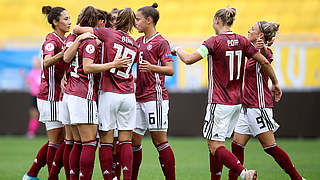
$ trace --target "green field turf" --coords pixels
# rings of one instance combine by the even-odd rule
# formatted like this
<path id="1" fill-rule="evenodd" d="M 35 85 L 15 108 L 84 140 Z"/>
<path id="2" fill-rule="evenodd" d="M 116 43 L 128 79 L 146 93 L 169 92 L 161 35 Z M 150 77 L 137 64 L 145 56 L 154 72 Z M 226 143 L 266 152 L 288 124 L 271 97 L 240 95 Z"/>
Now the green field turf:
<path id="1" fill-rule="evenodd" d="M 176 162 L 176 174 L 177 180 L 206 180 L 210 179 L 209 169 L 208 148 L 205 140 L 201 138 L 180 138 L 170 137 L 169 141 L 175 154 Z M 0 139 L 0 180 L 19 180 L 32 164 L 33 159 L 41 145 L 46 142 L 46 138 L 42 137 L 30 140 L 22 137 L 6 137 L 2 136 Z M 312 139 L 278 139 L 277 144 L 287 152 L 293 161 L 298 171 L 309 180 L 316 180 L 320 179 L 320 141 Z M 247 146 L 245 154 L 245 168 L 258 170 L 259 180 L 287 180 L 291 178 L 274 162 L 273 158 L 265 153 L 257 140 L 251 140 Z M 158 153 L 151 143 L 151 139 L 145 137 L 143 144 L 143 158 L 142 165 L 140 169 L 139 179 L 146 180 L 164 180 L 158 160 Z M 93 179 L 102 179 L 99 163 L 96 158 Z M 40 180 L 47 179 L 47 168 L 45 167 L 40 171 L 39 176 Z M 227 169 L 224 167 L 222 179 L 227 179 Z M 63 169 L 60 174 L 60 179 L 65 179 Z M 230 148 L 230 141 L 227 141 L 227 148 Z"/>

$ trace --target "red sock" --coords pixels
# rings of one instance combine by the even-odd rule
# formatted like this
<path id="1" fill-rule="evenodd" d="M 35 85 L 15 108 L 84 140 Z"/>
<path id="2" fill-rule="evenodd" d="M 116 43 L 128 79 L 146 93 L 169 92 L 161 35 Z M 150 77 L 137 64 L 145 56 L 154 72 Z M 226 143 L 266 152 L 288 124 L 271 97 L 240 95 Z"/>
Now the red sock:
<path id="1" fill-rule="evenodd" d="M 211 176 L 211 180 L 220 180 L 222 172 L 223 166 L 223 164 L 217 160 L 215 156 L 213 156 L 210 152 L 210 168 Z"/>
<path id="2" fill-rule="evenodd" d="M 38 152 L 34 161 L 31 168 L 27 173 L 29 176 L 33 177 L 37 177 L 38 174 L 41 168 L 45 166 L 46 164 L 47 151 L 49 142 L 48 142 L 42 146 Z"/>
<path id="3" fill-rule="evenodd" d="M 56 152 L 60 145 L 61 144 L 57 144 L 55 143 L 49 142 L 48 146 L 47 155 L 47 162 L 48 172 L 50 173 L 52 165 Z"/>
<path id="4" fill-rule="evenodd" d="M 80 162 L 80 158 L 82 146 L 81 142 L 77 141 L 75 141 L 69 156 L 69 160 L 70 176 L 70 180 L 79 180 L 79 176 Z"/>
<path id="5" fill-rule="evenodd" d="M 120 158 L 120 145 L 118 140 L 115 147 L 116 149 L 116 154 L 114 155 L 115 159 L 114 164 L 115 162 L 115 170 L 114 168 L 115 174 L 114 172 L 115 178 L 116 176 L 118 180 L 120 180 L 121 175 L 121 171 Z M 113 177 L 114 179 L 114 176 Z"/>
<path id="6" fill-rule="evenodd" d="M 133 163 L 132 176 L 132 180 L 137 180 L 138 176 L 139 169 L 142 159 L 142 146 L 140 145 L 136 146 L 132 146 L 133 156 Z"/>
<path id="7" fill-rule="evenodd" d="M 265 152 L 266 152 L 273 157 L 278 164 L 279 164 L 282 169 L 284 169 L 287 174 L 289 174 L 290 178 L 293 180 L 301 180 L 301 177 L 295 168 L 289 157 L 285 151 L 284 151 L 279 147 L 275 144 L 269 147 L 265 148 L 264 147 Z"/>
<path id="8" fill-rule="evenodd" d="M 94 140 L 85 142 L 82 143 L 82 149 L 80 159 L 80 180 L 91 180 L 92 175 L 94 166 L 95 154 L 97 142 L 95 138 Z"/>
<path id="9" fill-rule="evenodd" d="M 70 174 L 69 159 L 70 153 L 72 149 L 73 145 L 73 140 L 65 140 L 65 146 L 63 154 L 63 164 L 65 172 L 66 178 L 66 180 L 69 180 L 70 178 Z"/>
<path id="10" fill-rule="evenodd" d="M 232 149 L 232 153 L 236 156 L 242 165 L 244 164 L 244 149 L 245 147 L 233 141 L 231 145 Z M 238 174 L 235 172 L 231 170 L 229 170 L 229 180 L 237 180 L 238 178 Z"/>
<path id="11" fill-rule="evenodd" d="M 127 140 L 129 141 L 120 141 L 120 164 L 123 170 L 123 180 L 131 180 L 132 172 L 132 166 L 133 156 L 132 149 L 132 145 L 131 141 Z"/>
<path id="12" fill-rule="evenodd" d="M 63 166 L 63 154 L 65 146 L 65 142 L 63 142 L 59 147 L 56 152 L 55 155 L 49 175 L 48 180 L 58 180 L 58 178 L 60 171 Z"/>
<path id="13" fill-rule="evenodd" d="M 231 170 L 235 172 L 239 176 L 244 169 L 245 169 L 235 155 L 233 154 L 229 151 L 223 146 L 221 146 L 216 149 L 215 154 L 216 159 Z"/>
<path id="14" fill-rule="evenodd" d="M 112 171 L 112 165 L 113 160 L 112 153 L 113 144 L 110 144 L 100 143 L 99 154 L 100 165 L 101 169 L 104 179 L 105 180 L 112 180 L 113 178 L 111 173 Z"/>
<path id="15" fill-rule="evenodd" d="M 162 169 L 163 172 L 166 178 L 166 180 L 175 180 L 175 159 L 174 154 L 168 142 L 168 141 L 162 143 L 157 146 L 157 149 L 159 153 L 159 158 Z"/>

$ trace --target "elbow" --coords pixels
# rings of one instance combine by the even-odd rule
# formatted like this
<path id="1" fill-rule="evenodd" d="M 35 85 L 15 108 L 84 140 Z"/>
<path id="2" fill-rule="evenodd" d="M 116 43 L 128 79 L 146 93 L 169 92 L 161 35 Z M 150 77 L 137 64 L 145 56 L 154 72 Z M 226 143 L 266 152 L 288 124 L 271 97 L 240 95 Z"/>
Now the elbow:
<path id="1" fill-rule="evenodd" d="M 70 63 L 70 61 L 69 61 L 67 56 L 66 53 L 65 53 L 63 57 L 63 61 L 67 63 Z"/>

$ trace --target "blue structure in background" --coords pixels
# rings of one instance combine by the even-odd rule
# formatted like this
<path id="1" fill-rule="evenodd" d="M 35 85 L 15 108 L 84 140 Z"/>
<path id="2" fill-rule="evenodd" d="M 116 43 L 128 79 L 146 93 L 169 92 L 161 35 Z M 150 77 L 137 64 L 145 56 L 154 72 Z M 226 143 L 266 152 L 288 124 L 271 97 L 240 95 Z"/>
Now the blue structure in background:
<path id="1" fill-rule="evenodd" d="M 24 78 L 29 71 L 31 70 L 32 66 L 32 58 L 35 56 L 39 55 L 39 50 L 37 49 L 28 49 L 24 50 L 18 49 L 20 50 L 12 49 L 3 49 L 1 50 L 0 51 L 0 72 L 1 76 L 0 81 L 0 89 L 5 90 L 17 90 L 24 89 Z"/>
<path id="2" fill-rule="evenodd" d="M 1 76 L 0 81 L 0 90 L 20 90 L 24 89 L 25 84 L 24 79 L 25 77 L 32 68 L 32 60 L 34 56 L 38 56 L 40 52 L 39 49 L 27 49 L 23 50 L 19 49 L 2 49 L 0 52 L 0 72 Z M 173 56 L 174 61 L 173 63 L 175 71 L 174 76 L 166 76 L 166 87 L 169 89 L 174 89 L 178 88 L 177 84 L 178 64 L 178 60 L 176 56 Z M 136 65 L 133 66 L 133 73 L 136 77 Z"/>

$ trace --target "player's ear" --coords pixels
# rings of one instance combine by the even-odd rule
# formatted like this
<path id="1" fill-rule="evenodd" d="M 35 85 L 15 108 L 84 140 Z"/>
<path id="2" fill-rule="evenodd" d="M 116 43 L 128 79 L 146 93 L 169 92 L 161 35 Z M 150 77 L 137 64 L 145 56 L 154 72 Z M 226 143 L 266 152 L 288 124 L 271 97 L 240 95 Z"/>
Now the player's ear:
<path id="1" fill-rule="evenodd" d="M 146 18 L 148 24 L 154 23 L 153 22 L 153 20 L 150 16 Z"/>
<path id="2" fill-rule="evenodd" d="M 53 23 L 55 27 L 58 25 L 58 21 L 55 19 L 53 19 Z"/>

